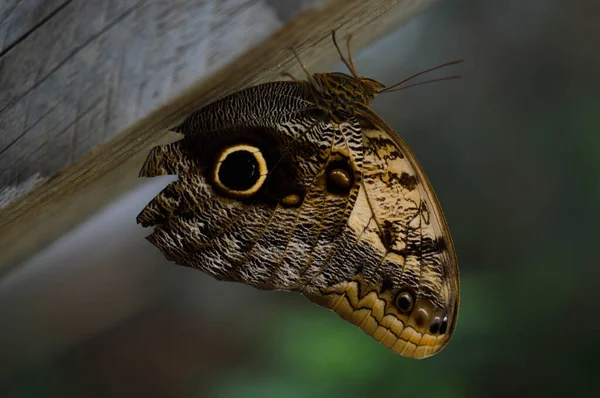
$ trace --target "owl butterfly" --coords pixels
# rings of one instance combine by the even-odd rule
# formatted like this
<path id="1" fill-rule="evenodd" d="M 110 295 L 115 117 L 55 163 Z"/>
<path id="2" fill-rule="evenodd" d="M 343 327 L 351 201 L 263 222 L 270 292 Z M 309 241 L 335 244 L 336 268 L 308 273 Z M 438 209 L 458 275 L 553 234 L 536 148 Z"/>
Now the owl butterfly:
<path id="1" fill-rule="evenodd" d="M 182 265 L 199 269 L 220 280 L 242 282 L 260 289 L 298 291 L 317 304 L 331 309 L 395 352 L 408 357 L 422 358 L 435 354 L 446 345 L 455 327 L 459 301 L 458 269 L 450 233 L 438 201 L 423 170 L 405 143 L 368 105 L 385 87 L 373 79 L 358 76 L 348 47 L 349 58 L 344 58 L 333 34 L 333 40 L 341 58 L 351 73 L 310 73 L 303 67 L 309 80 L 266 83 L 232 94 L 193 113 L 173 129 L 185 136 L 179 141 L 152 149 L 139 176 L 178 175 L 178 180 L 171 183 L 142 210 L 136 220 L 144 226 L 154 226 L 154 232 L 146 238 L 161 250 L 167 259 Z"/>

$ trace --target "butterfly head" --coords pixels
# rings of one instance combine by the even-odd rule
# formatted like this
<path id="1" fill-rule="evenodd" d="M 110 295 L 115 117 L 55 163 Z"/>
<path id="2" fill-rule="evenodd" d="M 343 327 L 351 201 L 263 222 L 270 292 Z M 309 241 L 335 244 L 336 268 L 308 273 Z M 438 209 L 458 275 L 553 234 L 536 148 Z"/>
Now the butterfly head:
<path id="1" fill-rule="evenodd" d="M 312 76 L 317 85 L 315 89 L 315 95 L 319 107 L 325 110 L 335 118 L 343 118 L 344 115 L 353 114 L 355 109 L 360 107 L 369 105 L 385 85 L 373 79 L 362 77 L 356 77 L 342 73 L 317 73 Z"/>

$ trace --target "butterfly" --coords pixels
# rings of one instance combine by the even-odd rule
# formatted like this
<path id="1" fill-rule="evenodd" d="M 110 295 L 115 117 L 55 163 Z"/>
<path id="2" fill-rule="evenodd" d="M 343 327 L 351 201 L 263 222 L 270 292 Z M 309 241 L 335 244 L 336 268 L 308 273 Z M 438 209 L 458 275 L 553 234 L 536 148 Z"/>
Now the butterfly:
<path id="1" fill-rule="evenodd" d="M 440 205 L 424 171 L 407 145 L 386 122 L 368 107 L 377 94 L 390 90 L 378 81 L 358 75 L 348 44 L 348 58 L 344 57 L 333 32 L 332 37 L 339 56 L 351 73 L 311 73 L 300 63 L 307 77 L 306 81 L 278 81 L 254 86 L 225 97 L 192 113 L 172 130 L 184 135 L 181 140 L 151 149 L 139 176 L 177 175 L 178 179 L 171 183 L 146 206 L 137 217 L 137 222 L 155 230 L 146 238 L 161 250 L 166 258 L 181 265 L 199 269 L 219 280 L 241 282 L 260 289 L 297 291 L 319 305 L 329 308 L 387 347 L 406 357 L 425 358 L 438 352 L 447 344 L 455 328 L 459 304 L 459 274 L 453 242 Z"/>

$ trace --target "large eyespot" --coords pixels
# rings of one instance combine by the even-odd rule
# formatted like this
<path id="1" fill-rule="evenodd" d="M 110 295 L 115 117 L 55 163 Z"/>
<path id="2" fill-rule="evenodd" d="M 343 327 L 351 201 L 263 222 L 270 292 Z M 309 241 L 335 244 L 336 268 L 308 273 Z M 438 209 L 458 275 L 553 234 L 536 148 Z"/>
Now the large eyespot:
<path id="1" fill-rule="evenodd" d="M 225 148 L 217 158 L 213 175 L 213 180 L 217 187 L 230 196 L 241 198 L 248 197 L 256 193 L 263 185 L 266 179 L 268 171 L 266 162 L 259 148 L 245 144 L 240 144 Z"/>
<path id="2" fill-rule="evenodd" d="M 396 303 L 397 307 L 400 311 L 404 313 L 408 313 L 413 309 L 414 303 L 414 299 L 411 293 L 407 291 L 403 291 L 398 294 L 396 298 Z"/>

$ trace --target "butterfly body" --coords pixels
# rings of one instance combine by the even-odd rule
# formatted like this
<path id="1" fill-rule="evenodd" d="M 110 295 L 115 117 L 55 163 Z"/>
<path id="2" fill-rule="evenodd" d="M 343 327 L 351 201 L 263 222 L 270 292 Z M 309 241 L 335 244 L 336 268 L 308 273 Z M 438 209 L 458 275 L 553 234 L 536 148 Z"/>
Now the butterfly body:
<path id="1" fill-rule="evenodd" d="M 180 176 L 147 205 L 136 220 L 144 226 L 154 226 L 154 231 L 148 238 L 169 260 L 204 271 L 217 279 L 242 282 L 261 289 L 299 291 L 314 302 L 331 309 L 388 347 L 405 356 L 420 358 L 434 354 L 448 342 L 455 325 L 458 308 L 458 273 L 453 246 L 440 206 L 422 169 L 406 145 L 381 118 L 367 107 L 384 85 L 372 79 L 338 73 L 324 73 L 311 75 L 308 80 L 265 83 L 228 96 L 193 113 L 173 130 L 185 134 L 182 140 L 152 149 L 141 171 L 140 176 L 175 174 Z"/>

